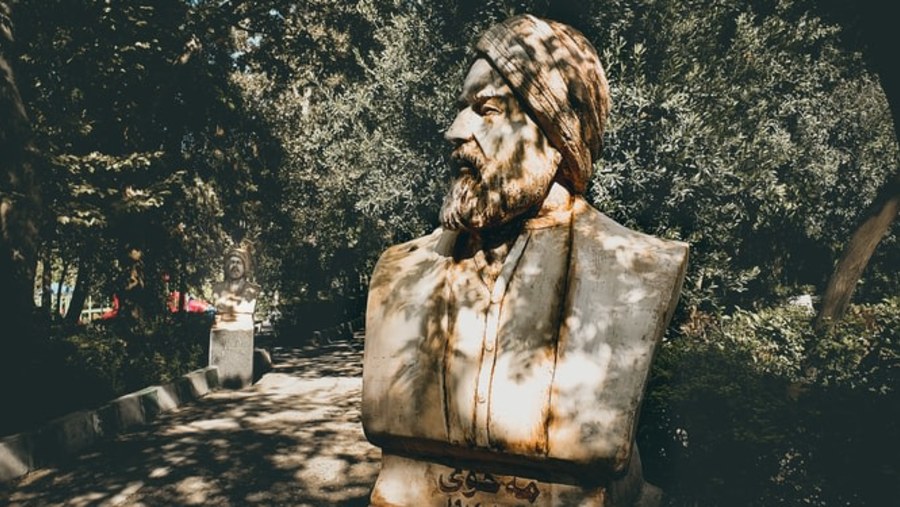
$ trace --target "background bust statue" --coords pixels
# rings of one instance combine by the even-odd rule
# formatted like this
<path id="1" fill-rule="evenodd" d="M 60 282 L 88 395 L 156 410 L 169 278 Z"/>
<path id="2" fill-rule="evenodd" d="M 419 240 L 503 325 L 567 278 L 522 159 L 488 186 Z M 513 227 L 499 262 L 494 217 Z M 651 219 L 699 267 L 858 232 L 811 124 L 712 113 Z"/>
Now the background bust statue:
<path id="1" fill-rule="evenodd" d="M 372 495 L 372 505 L 445 505 L 453 502 L 518 505 L 525 493 L 533 505 L 635 505 L 639 497 L 648 498 L 634 444 L 636 422 L 652 359 L 677 302 L 687 260 L 687 244 L 653 237 L 625 228 L 589 205 L 583 196 L 597 159 L 610 106 L 607 81 L 595 50 L 581 33 L 565 25 L 523 14 L 487 29 L 476 45 L 477 55 L 463 84 L 456 117 L 444 136 L 452 144 L 452 182 L 440 213 L 442 227 L 429 235 L 388 249 L 379 260 L 372 277 L 368 301 L 363 382 L 363 425 L 369 439 L 383 448 L 383 468 Z M 534 480 L 532 488 L 520 489 L 522 475 Z"/>
<path id="2" fill-rule="evenodd" d="M 253 329 L 253 315 L 260 289 L 258 285 L 248 280 L 252 267 L 249 253 L 245 248 L 232 247 L 226 253 L 224 259 L 224 281 L 215 283 L 213 287 L 216 316 L 215 328 Z"/>

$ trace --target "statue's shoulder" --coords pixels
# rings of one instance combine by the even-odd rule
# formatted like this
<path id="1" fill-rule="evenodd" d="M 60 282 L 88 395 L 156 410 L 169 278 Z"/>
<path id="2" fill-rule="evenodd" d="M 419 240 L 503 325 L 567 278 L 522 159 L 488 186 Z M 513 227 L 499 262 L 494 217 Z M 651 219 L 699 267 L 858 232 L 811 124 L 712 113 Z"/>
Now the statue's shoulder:
<path id="1" fill-rule="evenodd" d="M 228 291 L 228 286 L 227 282 L 223 281 L 218 281 L 213 283 L 212 287 L 213 293 L 213 300 L 218 299 L 223 294 Z"/>
<path id="2" fill-rule="evenodd" d="M 670 264 L 677 269 L 683 269 L 688 257 L 689 245 L 685 242 L 657 237 L 625 227 L 601 212 L 580 198 L 576 203 L 575 233 L 583 239 L 578 243 L 584 247 L 601 251 L 612 251 L 627 252 L 631 254 L 650 254 L 666 264 Z"/>
<path id="3" fill-rule="evenodd" d="M 249 281 L 245 281 L 243 292 L 246 296 L 251 296 L 256 297 L 260 294 L 261 290 L 260 285 Z"/>
<path id="4" fill-rule="evenodd" d="M 370 290 L 378 289 L 389 290 L 401 277 L 407 281 L 418 279 L 426 273 L 443 264 L 444 260 L 448 259 L 457 234 L 439 228 L 430 234 L 406 242 L 391 246 L 381 254 L 373 272 L 370 285 Z"/>

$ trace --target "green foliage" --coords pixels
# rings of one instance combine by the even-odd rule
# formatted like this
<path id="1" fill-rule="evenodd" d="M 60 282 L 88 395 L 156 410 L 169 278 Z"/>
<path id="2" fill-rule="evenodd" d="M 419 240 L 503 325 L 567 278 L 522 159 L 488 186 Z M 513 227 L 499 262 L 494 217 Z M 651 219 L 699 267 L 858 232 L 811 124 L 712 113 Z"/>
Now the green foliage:
<path id="1" fill-rule="evenodd" d="M 375 258 L 385 246 L 431 231 L 445 186 L 447 147 L 440 135 L 452 117 L 456 93 L 471 56 L 470 43 L 485 27 L 515 13 L 530 12 L 568 22 L 585 32 L 600 50 L 610 78 L 614 105 L 603 155 L 588 196 L 603 212 L 636 229 L 689 242 L 693 248 L 684 306 L 711 311 L 793 293 L 801 286 L 821 287 L 861 210 L 899 162 L 888 109 L 877 79 L 865 69 L 861 56 L 843 46 L 841 29 L 822 20 L 809 0 L 612 1 L 584 6 L 574 2 L 525 1 L 453 2 L 318 1 L 259 6 L 249 2 L 168 2 L 110 7 L 101 1 L 81 0 L 64 8 L 56 0 L 22 0 L 17 21 L 22 37 L 20 77 L 40 142 L 47 153 L 45 245 L 64 257 L 94 264 L 101 277 L 110 269 L 103 263 L 129 244 L 154 251 L 144 258 L 150 281 L 176 271 L 179 283 L 198 287 L 215 273 L 209 262 L 229 240 L 258 239 L 258 278 L 290 304 L 360 298 Z M 879 300 L 897 285 L 897 234 L 891 234 L 874 258 L 859 293 L 867 300 Z"/>
<path id="2" fill-rule="evenodd" d="M 712 312 L 796 293 L 799 287 L 822 287 L 859 214 L 899 162 L 889 111 L 877 78 L 867 71 L 860 55 L 844 47 L 841 30 L 817 16 L 814 3 L 803 0 L 611 2 L 586 6 L 571 2 L 379 2 L 362 0 L 334 7 L 315 1 L 305 9 L 281 6 L 272 12 L 251 12 L 242 23 L 240 69 L 231 75 L 255 112 L 264 119 L 285 151 L 277 179 L 279 196 L 267 209 L 273 226 L 264 231 L 286 300 L 300 302 L 354 297 L 378 253 L 387 245 L 429 232 L 436 224 L 436 212 L 445 187 L 447 147 L 440 135 L 452 117 L 455 95 L 471 56 L 469 44 L 485 27 L 514 13 L 529 12 L 566 21 L 585 32 L 600 50 L 611 81 L 614 107 L 602 157 L 588 196 L 599 209 L 633 228 L 691 243 L 692 257 L 684 296 L 685 306 Z M 861 294 L 869 301 L 886 296 L 897 283 L 897 248 L 881 249 L 867 271 Z M 889 235 L 884 245 L 896 245 L 896 234 Z"/>
<path id="3" fill-rule="evenodd" d="M 65 361 L 69 368 L 83 379 L 78 389 L 93 392 L 99 401 L 150 385 L 168 382 L 181 375 L 205 365 L 206 357 L 204 350 L 208 343 L 212 317 L 206 314 L 174 315 L 153 319 L 135 327 L 121 319 L 80 327 L 72 334 L 62 340 L 71 347 Z"/>
<path id="4" fill-rule="evenodd" d="M 722 309 L 779 295 L 786 288 L 808 284 L 821 287 L 860 213 L 898 162 L 888 106 L 876 78 L 867 72 L 859 55 L 842 49 L 839 28 L 822 23 L 804 2 L 716 2 L 693 3 L 659 2 L 635 18 L 634 24 L 601 47 L 611 76 L 614 105 L 606 151 L 594 181 L 593 200 L 600 209 L 632 227 L 691 243 L 692 259 L 684 296 L 689 306 Z M 872 264 L 869 277 L 894 272 L 888 264 Z"/>
<path id="5" fill-rule="evenodd" d="M 735 506 L 742 505 L 883 505 L 897 494 L 895 455 L 900 449 L 900 429 L 896 408 L 900 399 L 900 300 L 895 298 L 882 303 L 852 307 L 849 317 L 834 329 L 820 336 L 811 328 L 812 314 L 802 307 L 789 306 L 769 308 L 756 312 L 739 310 L 731 316 L 717 319 L 695 314 L 679 335 L 665 343 L 655 365 L 639 429 L 639 440 L 647 474 L 667 491 L 673 505 Z"/>
<path id="6" fill-rule="evenodd" d="M 811 331 L 807 312 L 778 302 L 822 287 L 857 218 L 900 161 L 884 93 L 838 26 L 823 20 L 813 0 L 612 0 L 601 2 L 514 0 L 367 0 L 258 3 L 214 0 L 111 3 L 99 0 L 18 0 L 15 11 L 17 76 L 43 158 L 44 247 L 57 267 L 76 263 L 97 300 L 121 288 L 124 246 L 142 250 L 147 290 L 162 301 L 164 278 L 196 293 L 218 272 L 222 245 L 256 239 L 256 275 L 267 291 L 281 291 L 284 319 L 309 329 L 354 316 L 363 305 L 368 274 L 384 247 L 431 231 L 446 184 L 448 145 L 441 139 L 471 55 L 471 42 L 487 26 L 524 11 L 564 21 L 583 31 L 599 50 L 612 86 L 613 108 L 604 151 L 587 196 L 600 210 L 634 229 L 691 243 L 691 258 L 681 308 L 659 357 L 642 420 L 640 439 L 649 476 L 667 490 L 674 505 L 877 505 L 897 482 L 897 384 L 899 255 L 897 231 L 889 232 L 867 268 L 858 294 L 864 302 L 825 336 Z M 149 319 L 139 328 L 90 327 L 24 355 L 23 372 L 44 356 L 65 367 L 71 378 L 112 392 L 160 381 L 197 364 L 205 335 L 201 325 Z"/>
<path id="7" fill-rule="evenodd" d="M 173 318 L 159 319 L 124 332 L 119 329 L 119 335 L 124 335 L 127 343 L 127 364 L 120 372 L 130 390 L 137 389 L 143 386 L 171 381 L 183 374 L 206 365 L 210 327 L 212 323 L 212 316 L 205 314 L 186 314 Z"/>
<path id="8" fill-rule="evenodd" d="M 115 272 L 130 266 L 114 262 L 130 247 L 142 251 L 147 289 L 162 296 L 164 278 L 197 293 L 217 269 L 208 259 L 218 259 L 225 244 L 259 234 L 259 190 L 269 176 L 268 165 L 277 155 L 241 105 L 241 98 L 228 78 L 234 64 L 228 40 L 234 15 L 225 9 L 211 10 L 205 2 L 134 2 L 119 6 L 100 1 L 23 0 L 17 4 L 22 86 L 44 159 L 43 198 L 46 210 L 42 232 L 44 247 L 66 261 L 78 259 L 79 271 L 98 275 L 84 282 L 96 298 L 106 300 L 117 288 Z"/>
<path id="9" fill-rule="evenodd" d="M 121 338 L 107 326 L 88 326 L 72 335 L 64 338 L 63 342 L 71 346 L 70 352 L 65 358 L 65 363 L 74 378 L 70 379 L 79 389 L 90 394 L 91 401 L 100 402 L 105 399 L 111 399 L 114 395 L 125 391 L 125 384 L 123 372 L 128 363 L 126 352 L 127 342 Z"/>
<path id="10" fill-rule="evenodd" d="M 300 319 L 291 317 L 292 307 L 317 307 L 321 301 L 359 300 L 365 292 L 365 280 L 378 254 L 389 244 L 418 235 L 433 226 L 446 168 L 440 134 L 463 66 L 444 57 L 449 45 L 420 35 L 441 30 L 438 16 L 410 5 L 400 7 L 367 2 L 355 2 L 352 9 L 327 11 L 291 9 L 281 10 L 282 39 L 262 31 L 258 47 L 249 46 L 243 60 L 247 66 L 234 77 L 261 116 L 267 118 L 284 151 L 279 177 L 281 201 L 274 202 L 270 212 L 282 226 L 268 230 L 264 241 L 272 256 L 281 260 L 279 283 L 287 305 L 285 322 Z M 297 41 L 305 41 L 302 50 L 308 58 L 282 61 L 290 77 L 287 84 L 267 67 L 273 55 L 294 52 Z M 360 29 L 319 38 L 320 25 L 330 22 L 334 16 Z M 342 65 L 329 67 L 329 73 L 321 79 L 310 79 L 310 73 L 338 54 Z M 266 16 L 263 26 L 270 27 L 273 21 Z M 334 38 L 340 39 L 337 53 L 334 49 Z M 454 73 L 444 76 L 449 66 Z"/>

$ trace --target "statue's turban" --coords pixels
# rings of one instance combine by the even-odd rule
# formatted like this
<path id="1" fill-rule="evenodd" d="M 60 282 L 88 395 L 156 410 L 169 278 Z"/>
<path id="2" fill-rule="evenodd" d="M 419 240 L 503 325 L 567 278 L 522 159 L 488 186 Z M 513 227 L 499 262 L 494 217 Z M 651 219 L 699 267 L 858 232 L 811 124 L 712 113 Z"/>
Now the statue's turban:
<path id="1" fill-rule="evenodd" d="M 489 60 L 525 105 L 554 147 L 562 153 L 562 160 L 557 179 L 575 193 L 583 193 L 592 174 L 594 160 L 598 158 L 602 145 L 602 137 L 610 107 L 608 84 L 596 51 L 583 34 L 567 25 L 526 15 L 519 15 L 491 27 L 482 36 L 476 45 L 476 50 Z"/>
<path id="2" fill-rule="evenodd" d="M 231 247 L 226 250 L 224 258 L 224 267 L 227 271 L 227 262 L 230 257 L 235 256 L 241 259 L 244 265 L 245 277 L 251 273 L 252 269 L 250 254 L 249 250 L 247 248 L 234 246 L 236 247 Z"/>

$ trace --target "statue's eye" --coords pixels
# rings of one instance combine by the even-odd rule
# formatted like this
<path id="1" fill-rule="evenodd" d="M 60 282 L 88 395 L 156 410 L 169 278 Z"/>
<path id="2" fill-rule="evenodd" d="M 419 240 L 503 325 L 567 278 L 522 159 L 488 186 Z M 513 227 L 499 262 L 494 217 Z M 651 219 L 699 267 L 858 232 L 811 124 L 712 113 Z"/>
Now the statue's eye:
<path id="1" fill-rule="evenodd" d="M 473 110 L 478 114 L 482 116 L 490 116 L 496 114 L 500 114 L 502 111 L 496 98 L 491 97 L 480 100 L 473 105 Z"/>

